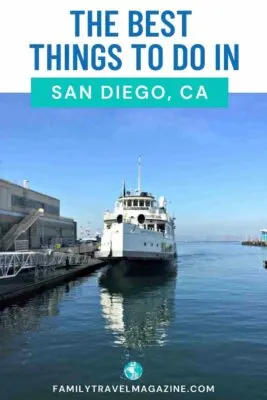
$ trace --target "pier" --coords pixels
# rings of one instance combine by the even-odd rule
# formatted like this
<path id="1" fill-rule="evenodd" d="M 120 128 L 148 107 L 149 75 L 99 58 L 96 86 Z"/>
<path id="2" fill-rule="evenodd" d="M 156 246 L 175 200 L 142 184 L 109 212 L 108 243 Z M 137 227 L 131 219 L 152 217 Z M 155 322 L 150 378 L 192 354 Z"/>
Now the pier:
<path id="1" fill-rule="evenodd" d="M 57 252 L 46 253 L 38 252 L 11 252 L 9 253 L 0 253 L 0 308 L 18 300 L 27 298 L 37 293 L 74 279 L 79 276 L 85 275 L 93 272 L 105 264 L 103 262 L 86 255 Z"/>
<path id="2" fill-rule="evenodd" d="M 241 244 L 245 246 L 250 246 L 263 247 L 267 247 L 267 242 L 259 240 L 245 240 L 247 241 L 242 241 Z"/>
<path id="3" fill-rule="evenodd" d="M 78 276 L 89 274 L 104 264 L 103 262 L 94 258 L 99 243 L 93 242 L 77 243 L 77 222 L 71 218 L 63 217 L 60 210 L 61 206 L 60 200 L 52 196 L 33 190 L 29 187 L 29 181 L 25 180 L 20 184 L 0 179 L 0 307 L 32 295 L 36 293 L 74 279 Z"/>

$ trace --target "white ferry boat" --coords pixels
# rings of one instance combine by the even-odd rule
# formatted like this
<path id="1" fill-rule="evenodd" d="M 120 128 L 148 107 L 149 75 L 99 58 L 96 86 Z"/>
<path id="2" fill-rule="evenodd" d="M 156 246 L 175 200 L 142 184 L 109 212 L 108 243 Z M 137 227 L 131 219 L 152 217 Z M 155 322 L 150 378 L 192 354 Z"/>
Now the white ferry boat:
<path id="1" fill-rule="evenodd" d="M 174 218 L 169 215 L 166 208 L 167 203 L 164 197 L 160 197 L 157 202 L 152 194 L 141 190 L 141 175 L 140 173 L 141 167 L 139 159 L 138 190 L 133 192 L 127 191 L 124 183 L 122 194 L 116 202 L 115 207 L 113 212 L 106 212 L 104 215 L 104 227 L 101 242 L 99 257 L 100 259 L 117 260 L 123 259 L 132 260 L 157 260 L 162 261 L 175 259 L 176 255 L 175 230 Z"/>

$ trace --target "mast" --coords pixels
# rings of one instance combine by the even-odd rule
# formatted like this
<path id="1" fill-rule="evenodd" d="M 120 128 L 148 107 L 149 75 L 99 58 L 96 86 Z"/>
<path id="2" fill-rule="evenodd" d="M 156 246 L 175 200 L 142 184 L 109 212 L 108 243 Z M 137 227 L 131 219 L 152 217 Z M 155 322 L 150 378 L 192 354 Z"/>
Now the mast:
<path id="1" fill-rule="evenodd" d="M 138 162 L 138 191 L 140 194 L 141 190 L 141 157 L 139 157 Z"/>
<path id="2" fill-rule="evenodd" d="M 124 198 L 126 194 L 126 189 L 125 178 L 123 181 L 123 187 L 122 194 Z"/>

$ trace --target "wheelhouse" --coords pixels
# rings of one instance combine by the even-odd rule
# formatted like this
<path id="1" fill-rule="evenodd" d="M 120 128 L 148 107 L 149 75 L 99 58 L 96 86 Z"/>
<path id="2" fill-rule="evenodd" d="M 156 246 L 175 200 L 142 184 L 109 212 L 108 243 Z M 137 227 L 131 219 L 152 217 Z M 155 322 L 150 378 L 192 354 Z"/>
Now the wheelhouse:
<path id="1" fill-rule="evenodd" d="M 124 208 L 122 209 L 133 210 L 137 210 L 139 209 L 144 210 L 148 210 L 151 208 L 156 206 L 156 202 L 153 196 L 147 192 L 133 193 L 128 192 L 128 193 L 123 196 L 122 195 L 119 199 L 119 204 Z"/>

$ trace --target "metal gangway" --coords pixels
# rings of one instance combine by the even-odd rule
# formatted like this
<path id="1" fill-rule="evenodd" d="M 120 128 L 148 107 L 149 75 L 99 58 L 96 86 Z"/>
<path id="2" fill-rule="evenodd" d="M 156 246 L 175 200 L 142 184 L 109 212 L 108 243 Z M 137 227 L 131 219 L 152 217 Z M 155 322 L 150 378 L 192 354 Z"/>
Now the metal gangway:
<path id="1" fill-rule="evenodd" d="M 35 270 L 36 274 L 41 269 L 44 274 L 49 274 L 49 271 L 53 271 L 57 268 L 63 267 L 67 265 L 67 264 L 71 266 L 76 265 L 84 265 L 88 263 L 91 256 L 72 253 L 54 252 L 56 251 L 46 252 L 36 252 L 32 251 L 26 252 L 22 252 L 0 252 L 0 279 L 14 278 L 18 275 L 23 271 L 30 270 Z"/>

